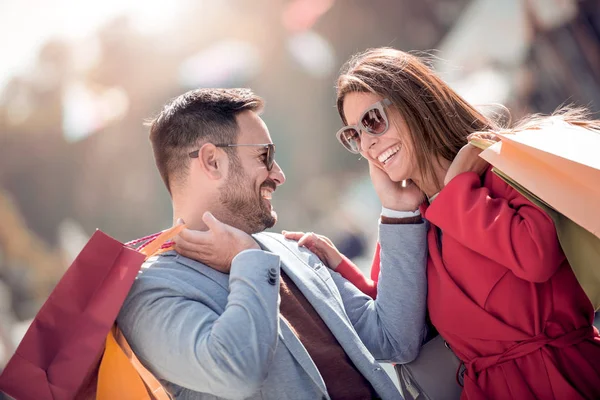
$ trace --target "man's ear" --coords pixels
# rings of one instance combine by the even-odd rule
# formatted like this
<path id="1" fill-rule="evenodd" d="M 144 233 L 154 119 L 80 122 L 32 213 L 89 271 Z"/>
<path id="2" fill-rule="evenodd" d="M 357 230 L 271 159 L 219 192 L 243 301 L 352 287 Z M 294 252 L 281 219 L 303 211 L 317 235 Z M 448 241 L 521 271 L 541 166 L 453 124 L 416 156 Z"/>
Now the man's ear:
<path id="1" fill-rule="evenodd" d="M 199 150 L 198 159 L 196 159 L 205 174 L 211 179 L 219 179 L 226 175 L 226 166 L 227 166 L 225 153 L 211 143 L 205 143 Z"/>

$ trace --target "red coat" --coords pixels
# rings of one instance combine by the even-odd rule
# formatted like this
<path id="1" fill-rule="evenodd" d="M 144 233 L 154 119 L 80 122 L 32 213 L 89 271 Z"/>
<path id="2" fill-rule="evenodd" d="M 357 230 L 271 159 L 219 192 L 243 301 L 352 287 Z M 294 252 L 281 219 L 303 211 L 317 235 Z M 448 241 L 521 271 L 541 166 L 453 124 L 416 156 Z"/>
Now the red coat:
<path id="1" fill-rule="evenodd" d="M 600 399 L 600 335 L 592 325 L 594 316 L 593 307 L 578 283 L 560 247 L 552 220 L 542 211 L 488 170 L 483 179 L 474 173 L 462 173 L 448 184 L 429 207 L 423 206 L 420 211 L 432 225 L 428 234 L 429 257 L 428 262 L 428 309 L 433 324 L 467 367 L 462 399 Z M 358 286 L 368 290 L 374 285 L 363 278 Z M 335 269 L 344 275 L 351 267 L 346 263 Z M 372 276 L 378 276 L 378 265 L 374 265 Z"/>

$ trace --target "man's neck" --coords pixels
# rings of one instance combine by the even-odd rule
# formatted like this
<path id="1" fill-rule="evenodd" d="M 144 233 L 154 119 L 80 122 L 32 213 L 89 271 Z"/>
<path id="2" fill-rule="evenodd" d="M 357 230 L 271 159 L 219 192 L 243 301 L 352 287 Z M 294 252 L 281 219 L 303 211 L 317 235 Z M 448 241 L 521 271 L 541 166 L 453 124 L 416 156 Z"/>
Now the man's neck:
<path id="1" fill-rule="evenodd" d="M 209 210 L 208 205 L 201 202 L 193 200 L 189 197 L 185 196 L 179 196 L 173 195 L 173 225 L 177 224 L 178 219 L 182 219 L 186 225 L 187 228 L 197 230 L 207 230 L 207 225 L 203 222 L 202 217 L 205 212 Z"/>

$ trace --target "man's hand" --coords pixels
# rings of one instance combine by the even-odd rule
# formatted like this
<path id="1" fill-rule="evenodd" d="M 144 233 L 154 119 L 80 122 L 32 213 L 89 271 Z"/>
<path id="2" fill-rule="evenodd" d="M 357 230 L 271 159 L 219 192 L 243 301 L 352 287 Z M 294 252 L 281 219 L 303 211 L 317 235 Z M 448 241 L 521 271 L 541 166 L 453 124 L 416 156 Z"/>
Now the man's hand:
<path id="1" fill-rule="evenodd" d="M 312 232 L 292 232 L 282 231 L 282 233 L 286 239 L 297 241 L 299 246 L 305 247 L 314 253 L 330 268 L 335 270 L 343 260 L 341 254 L 330 239 L 325 236 L 316 234 Z"/>
<path id="2" fill-rule="evenodd" d="M 415 211 L 421 205 L 424 200 L 424 195 L 420 189 L 410 180 L 406 181 L 404 188 L 401 182 L 395 182 L 391 180 L 387 173 L 374 163 L 369 162 L 369 170 L 372 182 L 383 207 L 399 211 Z"/>
<path id="3" fill-rule="evenodd" d="M 260 249 L 259 245 L 251 236 L 240 230 L 225 224 L 216 219 L 210 212 L 205 212 L 202 218 L 208 229 L 207 231 L 201 231 L 185 229 L 175 238 L 175 250 L 182 255 L 200 262 L 218 271 L 225 273 L 230 273 L 231 263 L 234 257 L 241 252 L 248 249 Z"/>
<path id="4" fill-rule="evenodd" d="M 444 185 L 446 185 L 454 178 L 460 174 L 466 172 L 474 172 L 480 175 L 488 168 L 489 164 L 483 159 L 479 155 L 483 150 L 469 143 L 467 145 L 463 146 L 454 159 L 447 172 L 444 181 Z M 500 141 L 500 137 L 492 132 L 487 132 L 485 133 L 476 133 L 472 134 L 467 137 L 468 140 L 477 139 L 481 141 L 494 142 Z"/>

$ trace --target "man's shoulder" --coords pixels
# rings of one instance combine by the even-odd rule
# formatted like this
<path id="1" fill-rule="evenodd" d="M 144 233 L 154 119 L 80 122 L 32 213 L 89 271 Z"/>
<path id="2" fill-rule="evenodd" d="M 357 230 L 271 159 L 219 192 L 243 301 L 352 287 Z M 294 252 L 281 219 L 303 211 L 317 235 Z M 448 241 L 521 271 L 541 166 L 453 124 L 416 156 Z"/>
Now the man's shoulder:
<path id="1" fill-rule="evenodd" d="M 226 282 L 228 279 L 227 275 L 221 273 L 201 263 L 183 256 L 173 251 L 152 257 L 145 262 L 142 266 L 134 284 L 133 290 L 139 291 L 155 290 L 168 291 L 173 291 L 183 295 L 188 291 L 199 286 L 208 286 L 215 284 Z"/>
<path id="2" fill-rule="evenodd" d="M 194 261 L 186 258 L 173 251 L 170 251 L 159 255 L 151 257 L 142 264 L 138 278 L 138 279 L 159 278 L 171 278 L 176 277 L 181 274 L 193 274 L 195 269 L 190 266 L 193 265 Z"/>
<path id="3" fill-rule="evenodd" d="M 265 232 L 267 231 L 258 233 L 252 235 L 255 239 L 259 241 L 269 251 L 276 252 L 280 245 L 293 252 L 303 252 L 308 249 L 300 247 L 296 241 L 287 239 L 281 234 L 273 232 Z"/>
<path id="4" fill-rule="evenodd" d="M 148 313 L 150 308 L 157 310 L 161 308 L 160 304 L 164 304 L 171 301 L 190 300 L 204 303 L 225 302 L 228 294 L 228 275 L 223 274 L 205 265 L 182 256 L 174 252 L 168 252 L 149 259 L 144 263 L 123 304 L 120 314 L 121 323 L 126 323 L 131 319 L 136 321 L 138 313 L 142 311 Z"/>
<path id="5" fill-rule="evenodd" d="M 270 232 L 263 231 L 263 232 L 256 233 L 252 235 L 255 239 L 265 246 L 270 242 L 274 240 L 284 245 L 287 245 L 287 241 L 288 242 L 292 243 L 292 241 L 286 239 L 283 235 L 278 233 Z"/>
<path id="6" fill-rule="evenodd" d="M 313 254 L 307 249 L 303 247 L 299 247 L 296 241 L 288 240 L 282 235 L 277 233 L 269 232 L 262 232 L 252 235 L 262 246 L 264 250 L 280 255 L 281 252 L 286 251 L 298 254 L 308 253 Z"/>

